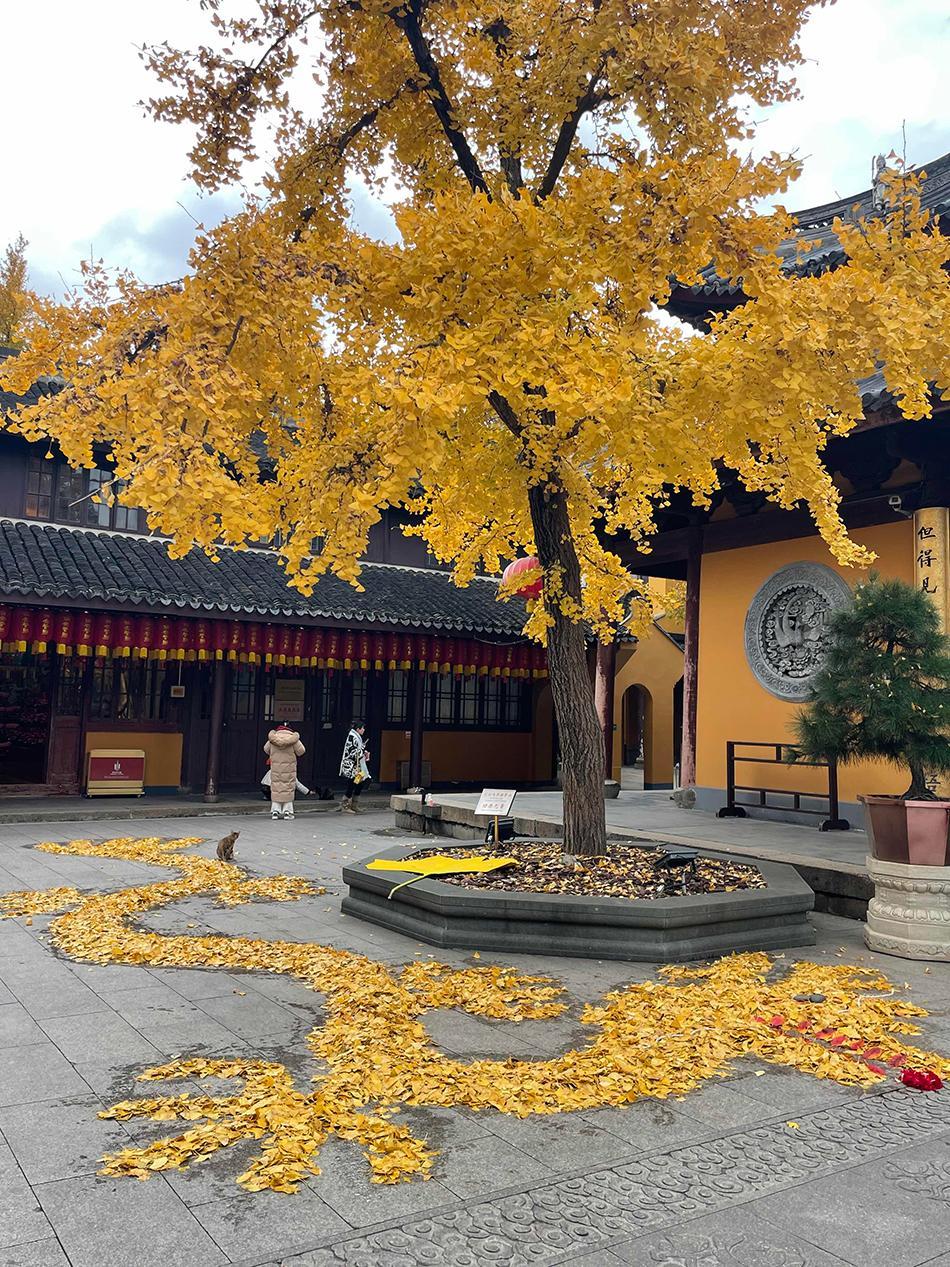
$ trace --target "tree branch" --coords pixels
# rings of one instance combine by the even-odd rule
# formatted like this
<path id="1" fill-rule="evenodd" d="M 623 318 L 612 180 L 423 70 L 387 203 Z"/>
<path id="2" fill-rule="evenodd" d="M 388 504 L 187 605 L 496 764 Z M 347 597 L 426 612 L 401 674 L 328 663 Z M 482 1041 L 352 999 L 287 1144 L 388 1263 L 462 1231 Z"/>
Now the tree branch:
<path id="1" fill-rule="evenodd" d="M 543 201 L 552 193 L 572 147 L 580 121 L 585 114 L 607 99 L 606 94 L 597 94 L 597 86 L 613 51 L 609 50 L 602 54 L 598 65 L 592 73 L 584 90 L 579 97 L 571 114 L 562 122 L 547 169 L 535 196 L 535 202 Z"/>
<path id="2" fill-rule="evenodd" d="M 454 123 L 452 105 L 444 86 L 438 66 L 421 28 L 420 15 L 420 0 L 411 0 L 407 6 L 390 10 L 389 15 L 394 24 L 404 33 L 417 67 L 428 83 L 433 110 L 454 153 L 459 166 L 473 192 L 490 195 L 489 187 L 464 134 Z"/>
<path id="3" fill-rule="evenodd" d="M 488 401 L 500 419 L 515 436 L 520 436 L 522 429 L 516 413 L 506 398 L 494 388 L 488 394 Z"/>

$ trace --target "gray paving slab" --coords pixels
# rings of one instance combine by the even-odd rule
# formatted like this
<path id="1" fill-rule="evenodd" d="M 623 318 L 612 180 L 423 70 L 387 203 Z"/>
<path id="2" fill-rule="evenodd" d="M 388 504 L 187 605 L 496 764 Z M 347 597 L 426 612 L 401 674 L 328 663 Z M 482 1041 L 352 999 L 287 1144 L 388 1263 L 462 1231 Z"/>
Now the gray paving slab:
<path id="1" fill-rule="evenodd" d="M 0 1105 L 15 1105 L 87 1093 L 88 1085 L 54 1043 L 46 1041 L 39 1044 L 0 1050 Z"/>
<path id="2" fill-rule="evenodd" d="M 40 1027 L 21 1004 L 17 1002 L 0 1004 L 0 1047 L 17 1047 L 42 1042 L 46 1037 Z"/>
<path id="3" fill-rule="evenodd" d="M 244 1193 L 198 1206 L 193 1211 L 195 1217 L 228 1257 L 235 1261 L 254 1262 L 276 1254 L 283 1255 L 293 1246 L 303 1247 L 320 1240 L 339 1238 L 351 1231 L 350 1225 L 313 1192 L 300 1191 L 289 1204 L 282 1194 L 270 1192 Z"/>
<path id="4" fill-rule="evenodd" d="M 104 1153 L 127 1146 L 128 1136 L 119 1122 L 100 1119 L 97 1115 L 103 1105 L 97 1097 L 88 1094 L 64 1099 L 0 1108 L 0 1129 L 27 1180 L 34 1184 L 97 1171 Z"/>
<path id="5" fill-rule="evenodd" d="M 610 1246 L 615 1261 L 641 1266 L 647 1264 L 663 1267 L 681 1267 L 685 1264 L 697 1267 L 788 1267 L 833 1267 L 848 1260 L 831 1255 L 809 1244 L 808 1240 L 767 1224 L 754 1214 L 755 1206 L 750 1206 L 686 1221 L 680 1226 Z"/>
<path id="6" fill-rule="evenodd" d="M 0 1267 L 71 1267 L 58 1240 L 51 1237 L 40 1240 L 35 1240 L 15 1246 L 0 1248 Z"/>
<path id="7" fill-rule="evenodd" d="M 358 1228 L 386 1221 L 410 1218 L 435 1209 L 450 1209 L 458 1206 L 458 1196 L 436 1179 L 390 1185 L 372 1184 L 368 1167 L 357 1146 L 331 1139 L 321 1150 L 319 1161 L 322 1173 L 310 1182 L 310 1187 L 333 1211 L 353 1227 Z"/>
<path id="8" fill-rule="evenodd" d="M 162 1053 L 144 1038 L 136 1029 L 121 1017 L 110 1010 L 91 1014 L 47 1018 L 40 1022 L 44 1031 L 70 1061 L 120 1060 L 150 1062 L 157 1061 Z"/>
<path id="9" fill-rule="evenodd" d="M 25 1184 L 5 1188 L 0 1193 L 0 1245 L 10 1247 L 50 1237 L 52 1230 L 34 1191 Z"/>
<path id="10" fill-rule="evenodd" d="M 619 1137 L 627 1151 L 642 1153 L 669 1149 L 677 1145 L 707 1137 L 714 1133 L 715 1128 L 681 1111 L 682 1106 L 672 1101 L 642 1100 L 620 1108 L 611 1107 L 586 1111 L 581 1115 L 586 1121 Z"/>
<path id="11" fill-rule="evenodd" d="M 241 993 L 235 993 L 199 1000 L 198 1005 L 208 1015 L 238 1036 L 246 1038 L 274 1039 L 279 1035 L 298 1035 L 304 1023 L 296 1013 L 252 990 Z"/>
<path id="12" fill-rule="evenodd" d="M 861 1267 L 916 1267 L 950 1245 L 950 1136 L 915 1149 L 913 1154 L 899 1154 L 887 1160 L 878 1160 L 760 1200 L 752 1207 L 761 1218 L 781 1229 L 793 1232 L 817 1247 Z"/>
<path id="13" fill-rule="evenodd" d="M 141 1183 L 103 1177 L 85 1176 L 38 1185 L 35 1189 L 43 1210 L 64 1249 L 71 1267 L 161 1267 L 216 1267 L 227 1262 L 227 1257 L 159 1175 Z"/>
<path id="14" fill-rule="evenodd" d="M 574 1113 L 538 1116 L 522 1119 L 499 1113 L 485 1115 L 485 1125 L 492 1134 L 543 1163 L 552 1171 L 572 1171 L 576 1169 L 578 1158 L 583 1158 L 585 1165 L 604 1165 L 630 1155 L 634 1150 L 626 1140 L 588 1119 L 588 1114 Z"/>

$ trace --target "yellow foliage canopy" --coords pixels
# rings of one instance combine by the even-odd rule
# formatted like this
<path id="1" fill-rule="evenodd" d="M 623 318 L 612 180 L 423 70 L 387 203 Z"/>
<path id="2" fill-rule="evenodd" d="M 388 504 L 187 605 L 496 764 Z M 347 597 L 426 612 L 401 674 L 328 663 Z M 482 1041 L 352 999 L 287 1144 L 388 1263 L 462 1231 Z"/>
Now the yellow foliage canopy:
<path id="1" fill-rule="evenodd" d="M 726 465 L 785 507 L 804 500 L 839 560 L 867 561 L 845 534 L 821 452 L 828 435 L 846 433 L 862 414 L 856 381 L 880 365 L 905 415 L 923 419 L 950 378 L 948 239 L 932 231 L 911 180 L 893 178 L 888 215 L 837 226 L 849 263 L 817 278 L 783 272 L 775 247 L 792 229 L 785 213 L 761 211 L 797 171 L 783 156 L 739 157 L 752 132 L 750 110 L 790 97 L 806 0 L 410 0 L 397 7 L 375 0 L 266 0 L 257 19 L 229 18 L 224 0 L 213 0 L 213 39 L 194 55 L 157 47 L 149 60 L 168 93 L 151 104 L 157 118 L 195 124 L 194 176 L 208 188 L 237 177 L 268 119 L 276 139 L 262 197 L 197 242 L 184 280 L 153 288 L 90 263 L 84 288 L 61 305 L 39 300 L 27 326 L 28 350 L 0 372 L 0 386 L 23 391 L 39 374 L 60 371 L 67 387 L 23 414 L 19 424 L 30 437 L 55 436 L 72 463 L 90 465 L 94 442 L 108 445 L 127 501 L 146 506 L 177 552 L 270 538 L 281 529 L 281 553 L 294 583 L 306 591 L 326 569 L 355 582 L 368 532 L 385 504 L 411 504 L 434 554 L 454 560 L 459 583 L 537 544 L 546 570 L 546 602 L 533 613 L 535 633 L 561 613 L 613 624 L 625 614 L 633 582 L 598 537 L 599 528 L 643 538 L 668 487 L 687 487 L 702 504 Z M 655 320 L 674 277 L 689 285 L 711 260 L 752 298 L 699 335 Z M 349 197 L 355 181 L 394 191 L 396 240 L 379 241 L 353 227 Z M 546 497 L 567 510 L 554 547 L 536 540 Z M 262 431 L 275 462 L 274 479 L 261 486 L 253 438 Z M 298 88 L 303 67 L 315 75 L 323 106 L 312 116 Z M 529 511 L 529 489 L 544 493 Z"/>

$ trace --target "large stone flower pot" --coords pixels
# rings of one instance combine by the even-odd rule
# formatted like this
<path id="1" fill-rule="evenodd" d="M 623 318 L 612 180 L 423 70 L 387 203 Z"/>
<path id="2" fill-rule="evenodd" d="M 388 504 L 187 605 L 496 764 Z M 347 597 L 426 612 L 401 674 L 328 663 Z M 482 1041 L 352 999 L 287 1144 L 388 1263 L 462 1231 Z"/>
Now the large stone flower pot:
<path id="1" fill-rule="evenodd" d="M 925 866 L 944 867 L 950 864 L 950 800 L 905 800 L 890 796 L 861 796 L 860 800 L 864 802 L 872 856 L 879 861 Z"/>
<path id="2" fill-rule="evenodd" d="M 950 866 L 918 865 L 883 860 L 871 855 L 867 859 L 868 872 L 875 885 L 875 895 L 869 904 L 865 934 L 866 945 L 873 950 L 912 959 L 950 962 Z"/>

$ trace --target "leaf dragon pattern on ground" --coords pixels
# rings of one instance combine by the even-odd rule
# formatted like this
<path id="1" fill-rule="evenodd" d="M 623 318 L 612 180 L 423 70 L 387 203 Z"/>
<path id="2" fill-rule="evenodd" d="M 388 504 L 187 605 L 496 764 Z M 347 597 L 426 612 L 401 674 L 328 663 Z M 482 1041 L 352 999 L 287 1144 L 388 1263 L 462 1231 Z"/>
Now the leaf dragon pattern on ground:
<path id="1" fill-rule="evenodd" d="M 200 895 L 233 906 L 256 899 L 285 901 L 325 892 L 300 877 L 250 878 L 235 864 L 184 852 L 201 839 L 119 838 L 96 844 L 87 840 L 37 846 L 48 853 L 113 858 L 177 869 L 179 878 L 86 895 L 69 886 L 0 896 L 0 915 L 56 914 L 49 931 L 59 952 L 82 962 L 269 972 L 294 978 L 323 995 L 326 1019 L 307 1039 L 321 1070 L 308 1093 L 297 1088 L 283 1064 L 247 1059 L 181 1059 L 143 1071 L 141 1080 L 232 1078 L 241 1088 L 229 1096 L 184 1093 L 125 1101 L 104 1111 L 102 1117 L 186 1122 L 181 1132 L 106 1156 L 103 1173 L 146 1178 L 155 1171 L 185 1167 L 243 1139 L 261 1140 L 260 1152 L 238 1181 L 245 1189 L 293 1192 L 308 1175 L 319 1173 L 319 1148 L 331 1135 L 360 1144 L 376 1182 L 388 1183 L 429 1174 L 436 1154 L 393 1117 L 409 1106 L 492 1109 L 522 1117 L 627 1104 L 644 1097 L 681 1096 L 729 1070 L 743 1056 L 855 1086 L 870 1087 L 904 1064 L 923 1065 L 950 1077 L 950 1059 L 905 1045 L 898 1036 L 919 1033 L 911 1019 L 927 1013 L 894 994 L 888 979 L 867 968 L 804 961 L 786 966 L 759 952 L 736 954 L 699 968 L 666 967 L 657 976 L 608 993 L 579 1017 L 591 1034 L 587 1045 L 546 1060 L 456 1059 L 437 1048 L 421 1020 L 433 1008 L 456 1008 L 477 1016 L 513 1021 L 553 1018 L 566 1010 L 557 982 L 498 966 L 454 968 L 430 960 L 394 967 L 334 946 L 223 935 L 167 935 L 136 926 L 136 917 Z"/>

